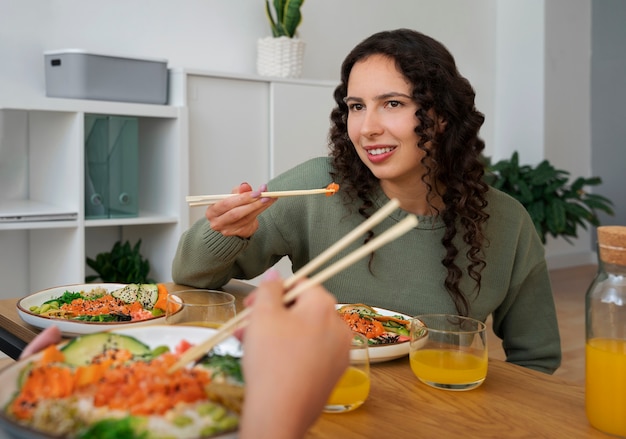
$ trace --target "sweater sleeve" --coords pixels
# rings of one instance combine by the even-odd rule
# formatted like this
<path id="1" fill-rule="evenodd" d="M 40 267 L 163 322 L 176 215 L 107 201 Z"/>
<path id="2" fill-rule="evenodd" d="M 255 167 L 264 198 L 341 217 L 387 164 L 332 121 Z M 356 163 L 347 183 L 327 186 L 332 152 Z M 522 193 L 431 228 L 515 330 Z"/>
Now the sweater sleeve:
<path id="1" fill-rule="evenodd" d="M 202 217 L 181 235 L 172 265 L 172 277 L 174 282 L 199 288 L 219 288 L 232 279 L 253 279 L 275 264 L 285 256 L 293 257 L 295 243 L 293 239 L 289 243 L 284 235 L 302 237 L 306 231 L 305 223 L 308 219 L 308 212 L 325 212 L 319 207 L 320 197 L 303 200 L 298 199 L 305 197 L 283 198 L 258 216 L 259 229 L 248 239 L 232 236 L 225 236 L 212 229 L 208 220 Z M 291 169 L 270 181 L 268 185 L 268 190 L 286 190 L 295 188 L 308 189 L 318 188 L 327 185 L 329 181 L 329 167 L 327 158 L 319 158 L 310 160 Z M 304 247 L 302 254 L 308 254 Z"/>
<path id="2" fill-rule="evenodd" d="M 561 360 L 560 338 L 552 289 L 545 257 L 545 249 L 526 210 L 516 201 L 510 200 L 508 196 L 501 195 L 498 212 L 492 212 L 493 218 L 500 217 L 498 223 L 502 226 L 493 225 L 497 235 L 492 237 L 492 243 L 503 242 L 514 251 L 503 249 L 497 256 L 497 261 L 492 260 L 499 271 L 507 274 L 508 281 L 500 284 L 500 288 L 506 288 L 506 293 L 502 301 L 492 312 L 494 333 L 503 340 L 502 346 L 509 362 L 547 373 L 552 373 L 559 367 Z"/>
<path id="3" fill-rule="evenodd" d="M 237 257 L 249 244 L 248 240 L 234 236 L 227 237 L 213 230 L 206 219 L 202 218 L 192 225 L 180 238 L 172 266 L 172 278 L 175 283 L 200 288 L 218 288 L 224 285 L 234 276 L 233 265 Z"/>
<path id="4" fill-rule="evenodd" d="M 507 299 L 493 314 L 493 332 L 503 340 L 503 346 L 508 362 L 513 363 L 546 373 L 552 374 L 560 365 L 561 361 L 560 338 L 548 272 L 545 263 L 538 263 L 520 283 L 511 287 Z"/>
<path id="5" fill-rule="evenodd" d="M 201 288 L 218 288 L 224 285 L 233 278 L 248 280 L 260 275 L 275 264 L 284 256 L 288 254 L 286 245 L 278 226 L 267 211 L 258 217 L 259 229 L 251 238 L 247 239 L 234 236 L 225 236 L 211 228 L 209 222 L 205 219 L 200 219 L 187 231 L 181 236 L 172 266 L 172 277 L 175 283 Z"/>

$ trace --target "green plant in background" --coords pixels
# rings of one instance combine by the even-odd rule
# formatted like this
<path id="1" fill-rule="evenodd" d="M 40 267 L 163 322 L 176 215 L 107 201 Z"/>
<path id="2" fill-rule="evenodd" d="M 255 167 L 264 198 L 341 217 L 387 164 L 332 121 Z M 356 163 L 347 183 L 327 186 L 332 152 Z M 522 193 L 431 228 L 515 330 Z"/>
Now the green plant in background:
<path id="1" fill-rule="evenodd" d="M 123 244 L 119 241 L 115 243 L 111 251 L 98 254 L 95 260 L 87 257 L 86 261 L 88 266 L 98 274 L 86 276 L 85 281 L 88 283 L 93 282 L 99 279 L 103 282 L 124 283 L 155 283 L 154 280 L 147 278 L 150 271 L 150 264 L 148 260 L 143 258 L 140 252 L 141 239 L 133 247 L 128 240 Z"/>
<path id="2" fill-rule="evenodd" d="M 600 177 L 578 178 L 569 185 L 569 172 L 557 169 L 545 159 L 535 167 L 528 165 L 520 166 L 518 153 L 514 152 L 511 158 L 499 161 L 492 165 L 488 158 L 484 158 L 486 166 L 485 181 L 492 186 L 516 198 L 527 210 L 543 243 L 546 244 L 546 236 L 550 233 L 554 238 L 561 236 L 571 244 L 569 237 L 577 237 L 577 227 L 582 226 L 585 230 L 589 224 L 597 227 L 601 224 L 595 211 L 602 211 L 610 215 L 614 214 L 612 201 L 603 196 L 586 192 L 583 187 L 600 185 L 602 181 Z"/>
<path id="3" fill-rule="evenodd" d="M 266 6 L 265 8 L 267 17 L 270 23 L 273 37 L 278 37 L 285 36 L 291 38 L 295 37 L 296 31 L 302 20 L 301 7 L 305 0 L 273 0 L 273 12 L 270 4 L 270 0 L 265 0 Z"/>

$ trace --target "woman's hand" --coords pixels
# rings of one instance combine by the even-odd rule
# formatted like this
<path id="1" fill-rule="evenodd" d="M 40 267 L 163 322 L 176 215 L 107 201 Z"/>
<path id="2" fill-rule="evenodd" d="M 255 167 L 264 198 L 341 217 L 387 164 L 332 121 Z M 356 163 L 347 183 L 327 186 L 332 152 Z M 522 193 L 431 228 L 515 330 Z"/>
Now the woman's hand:
<path id="1" fill-rule="evenodd" d="M 258 215 L 272 205 L 276 200 L 276 198 L 260 198 L 260 194 L 266 190 L 266 185 L 262 185 L 258 191 L 252 191 L 251 186 L 247 183 L 243 183 L 236 188 L 231 192 L 239 195 L 222 200 L 208 207 L 204 215 L 210 223 L 212 229 L 221 233 L 226 236 L 238 236 L 244 238 L 248 238 L 254 234 L 258 228 Z"/>
<path id="2" fill-rule="evenodd" d="M 255 292 L 249 323 L 243 334 L 244 352 L 243 362 L 246 390 L 240 434 L 240 438 L 288 438 L 301 437 L 318 418 L 334 386 L 349 364 L 349 352 L 352 336 L 348 327 L 337 314 L 334 297 L 321 286 L 315 286 L 302 293 L 289 308 L 284 306 L 282 281 L 272 274 L 272 279 L 264 281 Z"/>
<path id="3" fill-rule="evenodd" d="M 60 342 L 62 338 L 61 333 L 58 327 L 54 326 L 50 326 L 37 335 L 25 348 L 20 355 L 19 359 L 23 359 L 38 352 L 43 349 L 50 345 L 56 344 Z"/>

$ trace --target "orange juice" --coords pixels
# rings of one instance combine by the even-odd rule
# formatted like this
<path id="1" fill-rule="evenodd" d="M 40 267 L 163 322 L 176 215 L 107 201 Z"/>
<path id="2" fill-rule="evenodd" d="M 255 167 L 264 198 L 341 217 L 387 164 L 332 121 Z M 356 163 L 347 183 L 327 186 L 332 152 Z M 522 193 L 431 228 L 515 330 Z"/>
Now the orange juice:
<path id="1" fill-rule="evenodd" d="M 411 352 L 410 357 L 410 365 L 415 375 L 422 380 L 431 383 L 446 385 L 462 385 L 480 382 L 486 377 L 488 360 L 486 351 L 482 351 L 481 355 L 476 355 L 466 352 L 454 350 L 432 349 L 422 349 Z"/>
<path id="2" fill-rule="evenodd" d="M 351 365 L 344 373 L 335 386 L 326 405 L 351 406 L 358 407 L 366 400 L 370 389 L 370 379 L 367 373 L 363 370 Z"/>
<path id="3" fill-rule="evenodd" d="M 588 420 L 592 426 L 607 433 L 626 437 L 626 341 L 595 338 L 587 341 L 586 348 L 586 412 Z"/>

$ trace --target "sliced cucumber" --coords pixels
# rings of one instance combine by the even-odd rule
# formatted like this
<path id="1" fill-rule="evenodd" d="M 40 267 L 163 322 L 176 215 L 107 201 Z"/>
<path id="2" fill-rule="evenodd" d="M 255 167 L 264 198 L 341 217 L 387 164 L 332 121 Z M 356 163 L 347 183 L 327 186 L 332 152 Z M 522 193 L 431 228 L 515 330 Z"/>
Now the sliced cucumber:
<path id="1" fill-rule="evenodd" d="M 130 351 L 134 356 L 147 356 L 151 353 L 151 349 L 145 344 L 133 337 L 126 335 L 114 333 L 95 333 L 80 336 L 72 340 L 61 349 L 65 357 L 65 362 L 72 365 L 77 366 L 85 365 L 91 363 L 92 359 L 97 356 L 110 349 L 122 349 Z"/>

